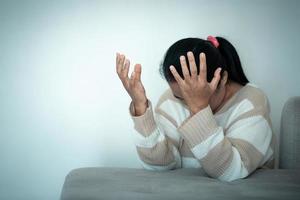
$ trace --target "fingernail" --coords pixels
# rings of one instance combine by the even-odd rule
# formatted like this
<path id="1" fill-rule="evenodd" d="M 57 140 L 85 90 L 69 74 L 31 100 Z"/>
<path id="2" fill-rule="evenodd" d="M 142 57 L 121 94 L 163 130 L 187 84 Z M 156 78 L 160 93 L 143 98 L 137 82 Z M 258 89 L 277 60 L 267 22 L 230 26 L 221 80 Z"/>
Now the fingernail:
<path id="1" fill-rule="evenodd" d="M 204 53 L 202 51 L 200 54 L 201 57 L 204 57 Z"/>
<path id="2" fill-rule="evenodd" d="M 180 55 L 180 59 L 183 60 L 186 58 L 182 55 L 181 57 Z"/>

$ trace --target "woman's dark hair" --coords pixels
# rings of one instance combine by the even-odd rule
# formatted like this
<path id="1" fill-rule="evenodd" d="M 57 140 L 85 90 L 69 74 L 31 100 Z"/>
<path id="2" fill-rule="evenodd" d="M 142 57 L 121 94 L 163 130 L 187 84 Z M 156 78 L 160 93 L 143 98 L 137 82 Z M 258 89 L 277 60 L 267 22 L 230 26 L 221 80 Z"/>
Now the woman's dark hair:
<path id="1" fill-rule="evenodd" d="M 181 68 L 179 57 L 183 55 L 186 57 L 188 68 L 189 64 L 187 58 L 187 52 L 189 51 L 193 52 L 197 66 L 199 75 L 199 56 L 201 52 L 205 53 L 206 57 L 207 69 L 207 79 L 210 83 L 214 75 L 215 70 L 219 67 L 222 67 L 222 74 L 225 69 L 228 73 L 228 79 L 229 79 L 243 85 L 247 84 L 249 82 L 244 73 L 241 64 L 238 54 L 234 47 L 230 42 L 225 39 L 221 37 L 216 37 L 217 41 L 219 42 L 219 46 L 216 48 L 210 41 L 197 38 L 188 38 L 182 39 L 174 43 L 167 51 L 161 64 L 160 69 L 161 74 L 168 82 L 172 82 L 176 81 L 173 76 L 169 68 L 171 64 L 174 66 L 181 77 L 183 78 L 183 74 Z"/>

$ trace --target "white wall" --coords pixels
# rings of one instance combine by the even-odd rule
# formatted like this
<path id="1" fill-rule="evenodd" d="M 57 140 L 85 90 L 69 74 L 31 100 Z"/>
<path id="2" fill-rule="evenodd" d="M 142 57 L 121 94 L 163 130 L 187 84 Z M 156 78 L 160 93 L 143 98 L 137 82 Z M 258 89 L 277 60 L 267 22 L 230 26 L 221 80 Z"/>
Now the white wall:
<path id="1" fill-rule="evenodd" d="M 139 167 L 138 159 L 130 135 L 133 130 L 132 122 L 128 114 L 128 105 L 130 101 L 115 73 L 115 51 L 125 53 L 133 63 L 142 63 L 143 69 L 142 77 L 148 96 L 155 104 L 160 94 L 166 89 L 167 85 L 158 73 L 159 64 L 167 48 L 174 42 L 185 37 L 197 37 L 206 38 L 208 34 L 224 36 L 236 46 L 248 77 L 252 82 L 260 86 L 267 94 L 270 100 L 275 131 L 279 132 L 280 114 L 283 104 L 289 96 L 300 95 L 299 64 L 300 4 L 296 1 L 227 1 L 147 1 L 4 1 L 0 1 L 0 143 L 0 199 L 19 199 L 26 200 L 45 199 L 49 200 L 58 199 L 65 175 L 72 169 L 80 167 L 101 166 Z"/>

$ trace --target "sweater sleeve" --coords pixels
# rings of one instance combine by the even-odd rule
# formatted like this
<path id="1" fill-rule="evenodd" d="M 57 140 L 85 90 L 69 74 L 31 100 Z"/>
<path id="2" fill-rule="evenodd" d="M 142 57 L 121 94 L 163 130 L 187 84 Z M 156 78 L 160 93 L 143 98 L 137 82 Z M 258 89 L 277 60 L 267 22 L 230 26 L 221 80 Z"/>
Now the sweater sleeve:
<path id="1" fill-rule="evenodd" d="M 153 112 L 152 104 L 150 100 L 148 100 L 148 106 L 146 111 L 143 115 L 139 116 L 135 116 L 135 111 L 132 102 L 130 103 L 129 110 L 132 119 L 134 123 L 134 127 L 135 131 L 133 135 L 133 139 L 136 147 L 137 152 L 143 167 L 150 170 L 168 170 L 177 168 L 181 166 L 180 156 L 178 150 L 172 143 L 169 138 L 165 134 L 165 130 L 156 123 Z"/>
<path id="2" fill-rule="evenodd" d="M 264 116 L 265 114 L 262 108 L 257 108 L 245 114 L 238 120 L 236 120 L 225 130 L 217 124 L 211 109 L 210 105 L 186 120 L 178 129 L 178 130 L 187 142 L 189 147 L 194 155 L 199 161 L 201 165 L 208 175 L 223 181 L 230 181 L 246 177 L 256 169 L 260 164 L 264 156 L 266 155 L 269 148 L 272 136 L 272 131 L 270 126 Z"/>

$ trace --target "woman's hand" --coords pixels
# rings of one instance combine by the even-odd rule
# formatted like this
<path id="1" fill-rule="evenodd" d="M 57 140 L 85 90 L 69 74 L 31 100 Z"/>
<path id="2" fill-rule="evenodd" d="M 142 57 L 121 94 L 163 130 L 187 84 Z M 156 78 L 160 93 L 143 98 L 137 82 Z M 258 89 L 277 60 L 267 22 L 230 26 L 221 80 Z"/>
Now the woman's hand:
<path id="1" fill-rule="evenodd" d="M 207 73 L 206 58 L 204 53 L 201 53 L 199 57 L 200 59 L 200 72 L 198 76 L 197 72 L 197 68 L 194 56 L 192 52 L 188 52 L 187 54 L 189 62 L 190 69 L 191 75 L 190 75 L 186 61 L 185 56 L 180 56 L 180 61 L 184 79 L 182 79 L 176 70 L 174 66 L 170 65 L 170 70 L 178 84 L 184 99 L 192 114 L 192 115 L 203 109 L 209 105 L 210 98 L 215 91 L 217 87 L 221 77 L 220 73 L 222 68 L 219 68 L 215 71 L 213 79 L 209 84 L 207 81 Z"/>
<path id="2" fill-rule="evenodd" d="M 134 67 L 134 70 L 129 79 L 128 74 L 130 65 L 130 61 L 124 57 L 126 56 L 117 53 L 116 58 L 116 70 L 119 77 L 122 82 L 124 87 L 130 96 L 135 109 L 135 115 L 141 115 L 146 112 L 147 106 L 147 99 L 144 87 L 141 81 L 141 65 L 137 63 Z"/>

